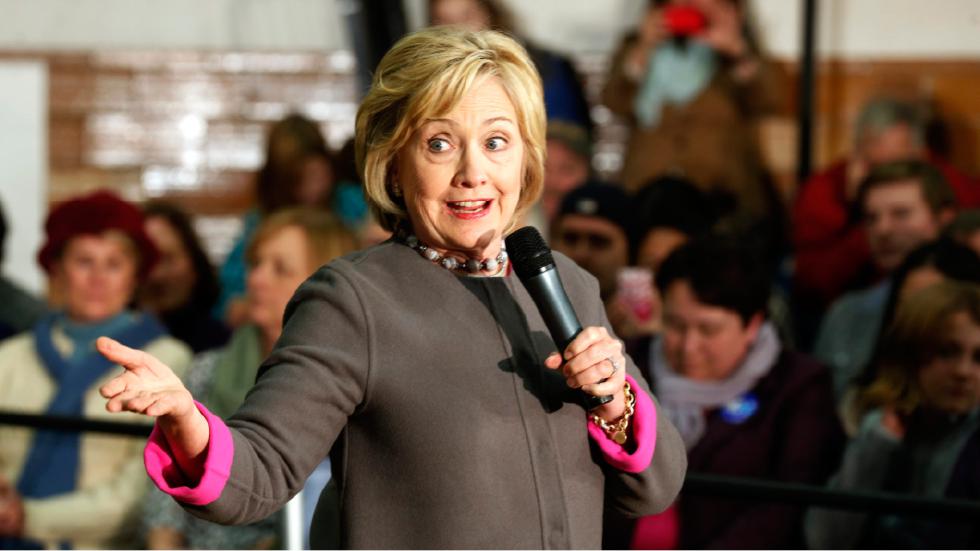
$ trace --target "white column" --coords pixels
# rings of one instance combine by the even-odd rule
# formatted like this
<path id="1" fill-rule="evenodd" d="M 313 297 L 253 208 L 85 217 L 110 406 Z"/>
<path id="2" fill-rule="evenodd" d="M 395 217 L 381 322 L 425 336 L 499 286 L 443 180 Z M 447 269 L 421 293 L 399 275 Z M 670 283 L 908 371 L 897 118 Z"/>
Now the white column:
<path id="1" fill-rule="evenodd" d="M 9 226 L 2 269 L 4 274 L 30 291 L 40 294 L 44 286 L 44 277 L 35 260 L 43 236 L 43 222 L 47 209 L 47 178 L 48 156 L 47 131 L 48 88 L 47 67 L 45 63 L 28 61 L 0 61 L 0 197 Z"/>

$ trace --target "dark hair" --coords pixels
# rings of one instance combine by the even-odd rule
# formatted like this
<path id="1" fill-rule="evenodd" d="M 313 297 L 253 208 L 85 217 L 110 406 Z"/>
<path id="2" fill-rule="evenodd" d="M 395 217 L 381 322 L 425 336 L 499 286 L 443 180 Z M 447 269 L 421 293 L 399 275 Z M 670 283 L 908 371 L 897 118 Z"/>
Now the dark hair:
<path id="1" fill-rule="evenodd" d="M 960 211 L 946 228 L 944 234 L 955 240 L 960 240 L 967 239 L 974 233 L 980 230 L 980 209 L 973 208 Z"/>
<path id="2" fill-rule="evenodd" d="M 863 217 L 867 196 L 871 190 L 898 182 L 912 180 L 917 182 L 924 199 L 934 213 L 956 205 L 956 198 L 952 189 L 941 172 L 929 162 L 918 160 L 906 160 L 879 164 L 873 167 L 860 185 L 855 206 L 857 210 L 854 214 L 856 220 Z"/>
<path id="3" fill-rule="evenodd" d="M 196 276 L 194 286 L 189 301 L 204 310 L 208 310 L 212 308 L 219 298 L 220 289 L 215 271 L 208 258 L 193 227 L 190 217 L 186 212 L 174 204 L 164 201 L 151 201 L 144 204 L 143 209 L 145 218 L 159 217 L 167 222 L 177 234 L 182 245 L 188 253 Z"/>
<path id="4" fill-rule="evenodd" d="M 885 307 L 872 361 L 864 369 L 857 379 L 859 386 L 869 385 L 876 375 L 876 367 L 880 362 L 880 357 L 886 353 L 885 334 L 892 322 L 899 305 L 901 290 L 909 276 L 915 271 L 924 267 L 932 267 L 948 279 L 971 283 L 980 283 L 980 257 L 972 249 L 949 238 L 944 237 L 921 246 L 910 253 L 905 259 L 893 272 L 891 278 L 891 286 Z"/>
<path id="5" fill-rule="evenodd" d="M 637 209 L 637 213 L 631 233 L 631 257 L 634 261 L 644 240 L 651 231 L 658 228 L 668 228 L 676 230 L 692 238 L 699 236 L 707 232 L 718 219 L 719 205 L 687 179 L 674 176 L 661 176 L 650 181 L 634 194 L 634 203 Z"/>
<path id="6" fill-rule="evenodd" d="M 2 263 L 4 259 L 5 245 L 6 237 L 8 229 L 7 221 L 5 215 L 4 209 L 2 203 L 0 203 L 0 263 Z"/>
<path id="7" fill-rule="evenodd" d="M 670 254 L 661 266 L 656 278 L 656 283 L 661 295 L 665 296 L 669 286 L 678 281 L 684 281 L 689 284 L 700 302 L 734 311 L 738 314 L 744 323 L 748 323 L 753 316 L 760 313 L 766 316 L 771 284 L 767 267 L 760 257 L 759 251 L 742 245 L 736 238 L 712 234 L 688 242 Z"/>
<path id="8" fill-rule="evenodd" d="M 361 184 L 361 179 L 358 173 L 356 163 L 355 141 L 352 136 L 344 143 L 334 156 L 335 168 L 335 181 L 339 183 L 343 182 Z"/>
<path id="9" fill-rule="evenodd" d="M 333 172 L 336 172 L 334 159 L 327 147 L 325 140 L 319 127 L 314 121 L 298 114 L 291 114 L 271 126 L 267 139 L 265 163 L 258 173 L 256 185 L 256 198 L 264 215 L 288 206 L 297 206 L 296 189 L 304 163 L 312 158 L 320 158 L 327 162 Z M 329 207 L 333 192 L 331 191 L 318 206 Z"/>

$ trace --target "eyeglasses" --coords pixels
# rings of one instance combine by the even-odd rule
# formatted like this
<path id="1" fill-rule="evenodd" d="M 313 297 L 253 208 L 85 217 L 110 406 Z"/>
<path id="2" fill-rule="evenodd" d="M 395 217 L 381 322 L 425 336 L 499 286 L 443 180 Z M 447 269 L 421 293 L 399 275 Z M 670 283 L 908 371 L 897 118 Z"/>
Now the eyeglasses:
<path id="1" fill-rule="evenodd" d="M 558 238 L 563 244 L 570 248 L 578 247 L 580 242 L 584 243 L 589 248 L 595 250 L 603 250 L 612 246 L 612 239 L 608 236 L 600 234 L 588 232 L 581 232 L 570 230 L 566 230 L 559 233 Z"/>

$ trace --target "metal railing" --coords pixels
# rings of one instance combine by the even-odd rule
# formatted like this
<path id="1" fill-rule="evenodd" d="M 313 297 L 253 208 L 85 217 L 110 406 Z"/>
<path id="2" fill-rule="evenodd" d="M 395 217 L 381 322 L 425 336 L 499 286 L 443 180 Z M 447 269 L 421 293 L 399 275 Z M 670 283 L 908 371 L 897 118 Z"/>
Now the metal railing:
<path id="1" fill-rule="evenodd" d="M 815 506 L 838 509 L 956 520 L 974 520 L 980 517 L 980 501 L 926 498 L 893 493 L 833 490 L 817 486 L 768 480 L 732 477 L 688 472 L 682 492 L 689 495 L 709 496 L 752 501 L 785 503 L 803 506 Z M 30 414 L 0 411 L 0 424 L 14 425 L 35 429 L 93 432 L 130 436 L 148 437 L 153 425 L 95 420 L 82 418 Z M 287 504 L 284 530 L 287 549 L 303 549 L 302 532 L 302 513 L 301 492 Z"/>

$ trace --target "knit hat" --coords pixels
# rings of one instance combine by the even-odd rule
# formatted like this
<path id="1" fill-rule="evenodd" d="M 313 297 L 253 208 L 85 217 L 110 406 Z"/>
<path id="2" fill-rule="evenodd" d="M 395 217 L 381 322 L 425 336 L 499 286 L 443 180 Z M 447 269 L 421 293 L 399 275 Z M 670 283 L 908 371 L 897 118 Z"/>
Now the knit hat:
<path id="1" fill-rule="evenodd" d="M 99 235 L 110 230 L 120 231 L 131 239 L 139 253 L 140 260 L 139 275 L 141 279 L 148 275 L 158 259 L 159 252 L 144 230 L 144 217 L 139 208 L 108 191 L 103 190 L 62 202 L 53 208 L 49 214 L 45 223 L 46 241 L 38 253 L 38 263 L 50 274 L 54 264 L 64 247 L 72 238 L 84 235 Z"/>
<path id="2" fill-rule="evenodd" d="M 594 181 L 590 181 L 585 184 L 569 192 L 563 199 L 558 214 L 558 218 L 568 214 L 575 214 L 603 218 L 622 228 L 623 232 L 627 237 L 631 236 L 633 225 L 633 208 L 627 195 L 620 187 Z"/>

